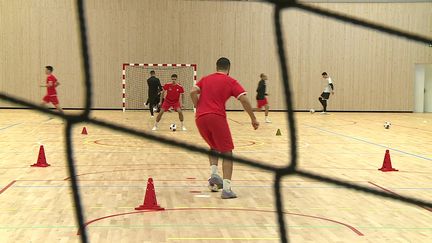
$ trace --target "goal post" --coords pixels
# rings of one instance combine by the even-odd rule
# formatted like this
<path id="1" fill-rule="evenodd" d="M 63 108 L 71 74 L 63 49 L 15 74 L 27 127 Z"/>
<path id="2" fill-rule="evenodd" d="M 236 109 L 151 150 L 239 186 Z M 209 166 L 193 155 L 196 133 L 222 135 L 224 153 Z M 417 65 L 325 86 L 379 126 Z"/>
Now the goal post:
<path id="1" fill-rule="evenodd" d="M 177 82 L 182 85 L 185 91 L 185 96 L 183 105 L 185 109 L 194 109 L 193 105 L 188 95 L 192 88 L 197 82 L 197 64 L 170 64 L 128 63 L 124 63 L 122 66 L 122 108 L 124 113 L 127 110 L 141 110 L 146 109 L 145 104 L 147 102 L 148 94 L 148 89 L 147 80 L 150 76 L 150 71 L 155 71 L 156 77 L 160 79 L 162 86 L 171 81 L 171 74 L 178 74 Z"/>

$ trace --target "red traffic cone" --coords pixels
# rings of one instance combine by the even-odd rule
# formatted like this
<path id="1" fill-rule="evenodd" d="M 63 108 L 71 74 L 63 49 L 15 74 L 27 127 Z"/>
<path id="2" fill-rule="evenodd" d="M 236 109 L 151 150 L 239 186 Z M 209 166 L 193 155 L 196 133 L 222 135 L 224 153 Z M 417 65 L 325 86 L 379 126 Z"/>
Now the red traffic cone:
<path id="1" fill-rule="evenodd" d="M 153 180 L 152 178 L 149 178 L 147 183 L 147 187 L 143 204 L 136 208 L 134 209 L 137 210 L 164 210 L 164 208 L 160 207 L 157 203 L 157 201 L 154 187 Z"/>
<path id="2" fill-rule="evenodd" d="M 51 165 L 47 163 L 46 159 L 43 145 L 41 145 L 40 148 L 38 157 L 37 161 L 38 162 L 30 166 L 35 167 L 47 167 Z"/>
<path id="3" fill-rule="evenodd" d="M 398 170 L 392 167 L 391 158 L 390 159 L 390 154 L 389 150 L 386 150 L 386 151 L 383 163 L 382 168 L 378 169 L 381 170 L 383 172 L 395 171 L 399 171 Z"/>
<path id="4" fill-rule="evenodd" d="M 81 134 L 86 135 L 88 134 L 86 127 L 83 127 L 82 132 Z"/>

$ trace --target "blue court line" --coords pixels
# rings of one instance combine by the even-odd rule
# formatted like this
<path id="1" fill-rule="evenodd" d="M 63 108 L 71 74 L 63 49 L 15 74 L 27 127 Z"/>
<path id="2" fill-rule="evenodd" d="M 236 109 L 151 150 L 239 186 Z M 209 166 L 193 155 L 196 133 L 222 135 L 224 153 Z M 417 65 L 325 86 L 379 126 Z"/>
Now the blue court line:
<path id="1" fill-rule="evenodd" d="M 98 185 L 82 186 L 81 184 L 80 188 L 138 188 L 146 188 L 146 185 L 112 185 L 110 186 Z M 346 189 L 345 187 L 333 186 L 286 186 L 280 185 L 284 188 L 301 189 Z M 11 187 L 20 188 L 69 188 L 72 186 L 49 185 L 15 185 Z M 200 185 L 181 185 L 177 186 L 155 186 L 155 188 L 207 188 L 206 186 Z M 273 185 L 233 185 L 237 188 L 273 188 Z M 432 190 L 432 188 L 388 188 L 394 190 Z"/>
<path id="2" fill-rule="evenodd" d="M 342 134 L 324 129 L 317 127 L 303 124 L 304 126 L 312 128 L 325 132 L 343 137 L 355 140 L 369 144 L 381 147 L 404 154 L 408 155 L 422 159 L 430 161 L 432 161 L 432 158 L 430 158 L 415 154 L 401 150 L 390 147 L 380 144 L 372 142 L 359 138 Z"/>
<path id="3" fill-rule="evenodd" d="M 21 124 L 23 123 L 15 123 L 17 124 L 13 124 L 6 127 L 0 128 L 0 132 L 2 130 L 5 130 L 11 127 L 13 127 Z"/>

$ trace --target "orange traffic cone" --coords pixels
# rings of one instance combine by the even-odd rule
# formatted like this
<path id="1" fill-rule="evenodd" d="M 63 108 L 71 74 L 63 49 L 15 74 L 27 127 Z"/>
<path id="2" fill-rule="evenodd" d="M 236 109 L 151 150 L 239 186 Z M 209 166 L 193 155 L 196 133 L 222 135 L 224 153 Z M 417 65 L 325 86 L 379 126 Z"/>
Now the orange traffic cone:
<path id="1" fill-rule="evenodd" d="M 51 165 L 47 163 L 46 159 L 43 145 L 41 145 L 40 148 L 38 157 L 37 161 L 38 162 L 30 166 L 35 167 L 47 167 Z"/>
<path id="2" fill-rule="evenodd" d="M 82 132 L 81 134 L 86 135 L 88 134 L 86 127 L 83 127 Z"/>
<path id="3" fill-rule="evenodd" d="M 136 208 L 134 209 L 137 210 L 164 210 L 164 208 L 160 207 L 157 203 L 157 201 L 154 186 L 152 177 L 148 179 L 147 187 L 143 204 Z"/>
<path id="4" fill-rule="evenodd" d="M 383 172 L 395 171 L 399 171 L 398 170 L 392 167 L 391 158 L 390 159 L 390 154 L 389 150 L 386 150 L 386 151 L 383 163 L 382 168 L 378 169 L 381 170 Z"/>

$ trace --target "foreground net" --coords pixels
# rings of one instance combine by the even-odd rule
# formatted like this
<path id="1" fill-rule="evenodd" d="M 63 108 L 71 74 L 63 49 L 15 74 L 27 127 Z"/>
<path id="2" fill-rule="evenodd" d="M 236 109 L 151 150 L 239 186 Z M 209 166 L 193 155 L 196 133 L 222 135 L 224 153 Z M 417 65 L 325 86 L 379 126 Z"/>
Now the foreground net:
<path id="1" fill-rule="evenodd" d="M 273 172 L 275 177 L 274 184 L 277 214 L 281 242 L 288 242 L 288 234 L 286 230 L 280 186 L 281 179 L 285 176 L 294 175 L 336 185 L 382 197 L 419 206 L 432 208 L 432 202 L 417 199 L 393 194 L 382 191 L 319 175 L 303 170 L 297 169 L 297 148 L 296 129 L 292 104 L 292 98 L 289 84 L 288 65 L 284 49 L 284 42 L 282 37 L 281 10 L 289 8 L 294 8 L 335 19 L 381 32 L 425 44 L 432 45 L 432 38 L 429 38 L 362 20 L 356 18 L 298 3 L 294 0 L 279 1 L 275 0 L 266 0 L 274 5 L 274 21 L 277 39 L 278 52 L 284 87 L 285 99 L 287 110 L 288 124 L 290 140 L 291 156 L 290 164 L 282 168 L 273 167 L 262 162 L 241 158 L 236 156 L 230 157 L 236 162 L 260 169 Z M 121 132 L 127 134 L 203 154 L 210 154 L 215 155 L 206 148 L 166 138 L 158 137 L 151 133 L 109 123 L 90 117 L 92 105 L 92 88 L 91 71 L 83 0 L 76 0 L 78 14 L 82 60 L 84 73 L 85 95 L 85 110 L 80 115 L 63 115 L 34 104 L 0 92 L 0 99 L 35 109 L 39 111 L 63 118 L 66 122 L 65 129 L 68 169 L 72 187 L 76 215 L 79 226 L 81 241 L 86 243 L 88 240 L 78 185 L 77 183 L 71 133 L 73 126 L 78 123 L 85 122 Z M 216 155 L 223 158 L 227 157 L 222 155 Z"/>

